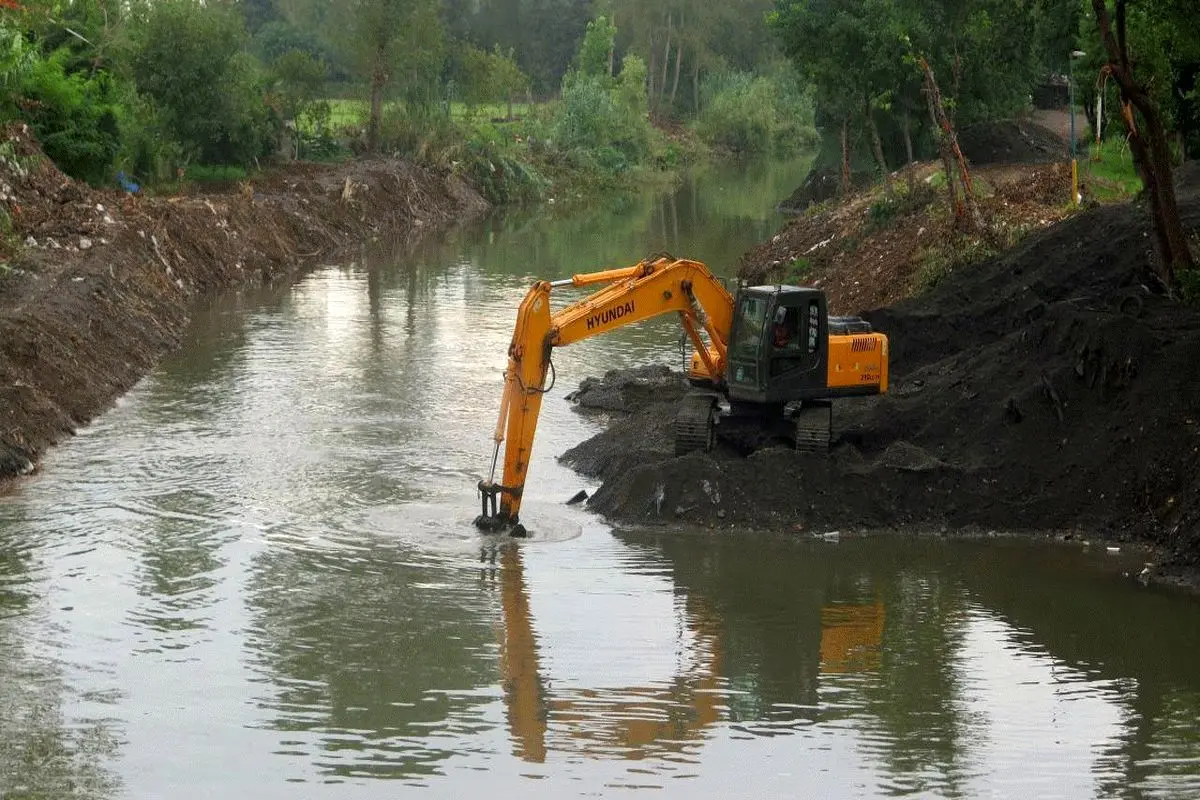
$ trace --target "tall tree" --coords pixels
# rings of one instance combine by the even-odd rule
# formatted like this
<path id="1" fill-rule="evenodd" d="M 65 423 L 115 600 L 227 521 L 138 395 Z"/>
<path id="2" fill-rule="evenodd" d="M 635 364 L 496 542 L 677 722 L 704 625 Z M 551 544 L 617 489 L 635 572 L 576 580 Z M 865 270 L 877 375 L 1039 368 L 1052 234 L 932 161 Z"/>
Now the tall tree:
<path id="1" fill-rule="evenodd" d="M 1171 154 L 1159 109 L 1150 96 L 1144 81 L 1139 75 L 1129 47 L 1129 0 L 1116 0 L 1111 14 L 1107 0 L 1091 0 L 1103 46 L 1109 58 L 1105 70 L 1119 85 L 1124 109 L 1122 114 L 1128 133 L 1131 150 L 1149 202 L 1160 259 L 1159 274 L 1168 289 L 1176 287 L 1178 271 L 1196 268 L 1180 218 L 1171 173 Z M 1174 0 L 1156 0 L 1155 12 L 1169 14 L 1178 13 L 1180 4 Z M 1136 123 L 1139 116 L 1145 131 Z"/>
<path id="2" fill-rule="evenodd" d="M 430 105 L 439 95 L 438 83 L 445 61 L 445 36 L 438 0 L 278 0 L 279 7 L 293 23 L 305 29 L 322 31 L 336 49 L 347 55 L 355 74 L 368 88 L 369 106 L 367 130 L 368 151 L 378 152 L 384 103 L 388 97 L 400 97 L 412 106 Z"/>

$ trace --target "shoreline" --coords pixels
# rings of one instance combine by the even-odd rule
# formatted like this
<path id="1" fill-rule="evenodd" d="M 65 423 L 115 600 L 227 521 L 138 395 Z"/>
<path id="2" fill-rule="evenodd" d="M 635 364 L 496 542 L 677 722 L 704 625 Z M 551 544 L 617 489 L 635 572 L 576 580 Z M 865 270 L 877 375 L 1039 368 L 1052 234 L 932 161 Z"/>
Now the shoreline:
<path id="1" fill-rule="evenodd" d="M 64 176 L 43 155 L 23 124 L 5 131 L 17 156 L 0 159 L 0 207 L 8 222 L 8 240 L 0 270 L 0 486 L 36 471 L 41 454 L 101 414 L 179 344 L 195 300 L 229 289 L 259 286 L 290 277 L 317 261 L 372 239 L 395 238 L 410 241 L 445 232 L 457 224 L 482 217 L 492 206 L 461 178 L 394 159 L 373 159 L 332 166 L 295 163 L 239 184 L 233 192 L 146 198 L 91 188 Z"/>

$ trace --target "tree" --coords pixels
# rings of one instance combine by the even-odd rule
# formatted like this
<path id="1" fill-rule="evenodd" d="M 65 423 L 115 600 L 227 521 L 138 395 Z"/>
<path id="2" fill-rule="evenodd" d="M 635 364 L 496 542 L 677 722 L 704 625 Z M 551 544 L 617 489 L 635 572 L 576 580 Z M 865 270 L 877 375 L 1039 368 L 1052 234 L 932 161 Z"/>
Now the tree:
<path id="1" fill-rule="evenodd" d="M 248 164 L 271 150 L 276 139 L 269 108 L 265 104 L 256 62 L 244 51 L 247 37 L 240 14 L 228 6 L 202 4 L 196 0 L 159 0 L 146 6 L 145 17 L 138 26 L 130 67 L 140 91 L 151 97 L 165 114 L 171 130 L 190 155 L 206 163 Z"/>
<path id="2" fill-rule="evenodd" d="M 908 88 L 901 30 L 894 16 L 893 4 L 884 0 L 808 0 L 804 2 L 780 2 L 769 18 L 770 25 L 779 35 L 784 51 L 793 61 L 803 76 L 817 88 L 824 109 L 838 124 L 842 152 L 842 189 L 847 192 L 850 181 L 850 123 L 857 120 L 868 133 L 872 153 L 882 174 L 888 193 L 892 193 L 891 174 L 884 152 L 876 114 L 890 110 L 892 99 Z"/>
<path id="3" fill-rule="evenodd" d="M 322 127 L 327 121 L 330 106 L 322 97 L 328 70 L 324 63 L 307 52 L 300 50 L 290 50 L 274 60 L 270 67 L 274 91 L 283 120 L 292 122 L 297 157 L 301 157 L 304 134 L 301 123 L 304 119 L 311 123 L 316 119 L 317 135 L 324 135 Z"/>
<path id="4" fill-rule="evenodd" d="M 359 75 L 366 78 L 369 86 L 369 113 L 367 133 L 367 146 L 370 153 L 378 151 L 385 93 L 393 87 L 410 99 L 419 98 L 428 91 L 428 83 L 440 73 L 444 50 L 443 33 L 434 0 L 355 0 L 347 4 L 347 24 L 342 30 L 343 42 L 355 56 Z"/>
<path id="5" fill-rule="evenodd" d="M 80 72 L 70 73 L 64 68 L 71 54 L 63 48 L 45 59 L 37 60 L 23 78 L 20 90 L 22 115 L 36 133 L 46 155 L 68 175 L 97 184 L 111 177 L 111 168 L 119 148 L 119 131 L 116 90 L 111 77 L 106 71 L 91 75 Z"/>
<path id="6" fill-rule="evenodd" d="M 528 88 L 529 81 L 517 65 L 512 52 L 503 53 L 498 44 L 490 53 L 467 43 L 456 48 L 457 67 L 455 71 L 462 93 L 462 97 L 470 112 L 483 103 L 508 102 L 508 118 L 512 120 L 512 104 L 514 96 Z"/>
<path id="7" fill-rule="evenodd" d="M 238 4 L 242 10 L 245 26 L 250 33 L 255 34 L 265 25 L 279 20 L 279 13 L 273 0 L 239 0 Z"/>
<path id="8" fill-rule="evenodd" d="M 1159 108 L 1151 97 L 1131 55 L 1129 43 L 1129 0 L 1116 0 L 1112 15 L 1106 0 L 1091 0 L 1103 46 L 1109 58 L 1104 70 L 1119 84 L 1123 108 L 1122 113 L 1135 163 L 1144 185 L 1144 192 L 1148 199 L 1160 258 L 1159 275 L 1168 290 L 1176 288 L 1178 272 L 1196 268 L 1180 218 L 1172 180 L 1170 151 Z M 1162 0 L 1155 8 L 1160 12 L 1177 12 L 1179 6 L 1171 0 Z M 1137 122 L 1139 116 L 1146 131 L 1141 130 Z"/>
<path id="9" fill-rule="evenodd" d="M 612 59 L 617 29 L 603 14 L 588 23 L 583 40 L 576 58 L 576 68 L 581 74 L 592 77 L 612 77 Z"/>

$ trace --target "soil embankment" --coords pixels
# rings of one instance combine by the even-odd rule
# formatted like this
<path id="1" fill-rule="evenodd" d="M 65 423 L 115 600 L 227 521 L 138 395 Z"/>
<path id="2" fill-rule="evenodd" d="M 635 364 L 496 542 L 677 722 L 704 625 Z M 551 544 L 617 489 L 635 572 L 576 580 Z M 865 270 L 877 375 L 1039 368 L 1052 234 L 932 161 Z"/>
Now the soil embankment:
<path id="1" fill-rule="evenodd" d="M 628 522 L 686 522 L 809 530 L 910 525 L 1014 531 L 1068 531 L 1151 543 L 1169 554 L 1164 574 L 1200 575 L 1200 383 L 1194 373 L 1200 358 L 1200 312 L 1155 293 L 1149 265 L 1155 254 L 1144 212 L 1132 204 L 1093 209 L 1028 237 L 1014 249 L 981 264 L 951 273 L 926 293 L 867 315 L 891 340 L 892 389 L 886 397 L 842 401 L 835 410 L 835 445 L 825 458 L 773 447 L 745 456 L 721 444 L 713 454 L 674 458 L 671 449 L 673 409 L 685 388 L 680 376 L 659 371 L 635 376 L 632 383 L 649 384 L 606 431 L 564 455 L 565 462 L 604 481 L 590 507 L 616 520 Z M 1200 231 L 1200 198 L 1187 177 L 1181 186 L 1181 209 L 1189 230 Z M 606 411 L 622 406 L 603 383 L 590 391 L 609 391 Z"/>
<path id="2" fill-rule="evenodd" d="M 911 173 L 896 177 L 899 185 L 911 179 L 913 186 L 892 200 L 877 186 L 854 193 L 842 201 L 821 206 L 788 221 L 777 235 L 742 256 L 738 275 L 752 283 L 786 282 L 818 286 L 826 292 L 833 311 L 844 314 L 889 305 L 932 286 L 964 263 L 982 258 L 994 246 L 978 237 L 966 237 L 957 231 L 943 192 L 931 186 L 939 170 L 933 163 L 910 166 Z M 999 238 L 1013 241 L 1055 224 L 1069 215 L 1070 171 L 1064 164 L 1008 165 L 978 166 L 974 172 L 980 210 Z"/>
<path id="3" fill-rule="evenodd" d="M 483 213 L 488 204 L 461 179 L 393 160 L 360 161 L 340 166 L 297 165 L 241 184 L 230 193 L 147 198 L 91 189 L 64 176 L 43 156 L 22 125 L 5 130 L 12 154 L 0 157 L 0 203 L 10 229 L 0 257 L 0 479 L 31 472 L 41 452 L 104 410 L 175 346 L 186 323 L 189 302 L 202 293 L 270 281 L 317 259 L 337 257 L 338 250 L 374 237 L 414 237 Z"/>

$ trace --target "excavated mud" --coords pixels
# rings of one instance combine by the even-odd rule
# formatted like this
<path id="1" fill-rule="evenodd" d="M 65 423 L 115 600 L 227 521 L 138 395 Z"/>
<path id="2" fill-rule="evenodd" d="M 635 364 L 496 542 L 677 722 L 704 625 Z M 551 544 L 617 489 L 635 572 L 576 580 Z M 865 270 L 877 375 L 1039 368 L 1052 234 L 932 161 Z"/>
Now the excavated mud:
<path id="1" fill-rule="evenodd" d="M 0 480 L 32 471 L 40 453 L 107 408 L 179 341 L 191 300 L 207 292 L 262 283 L 288 274 L 318 258 L 337 258 L 340 250 L 377 237 L 405 241 L 482 213 L 488 204 L 460 179 L 392 160 L 361 161 L 339 166 L 295 165 L 215 193 L 146 198 L 93 189 L 64 176 L 44 157 L 24 126 L 16 125 L 4 130 L 12 155 L 0 156 L 0 221 L 8 228 L 0 244 Z"/>
<path id="2" fill-rule="evenodd" d="M 1195 577 L 1200 568 L 1200 312 L 1159 294 L 1150 269 L 1153 247 L 1144 213 L 1132 204 L 1092 210 L 1038 233 L 1001 257 L 953 274 L 926 294 L 868 314 L 874 326 L 891 337 L 892 391 L 884 397 L 841 401 L 835 408 L 835 444 L 827 457 L 771 448 L 744 457 L 721 445 L 712 454 L 673 457 L 671 423 L 684 387 L 680 376 L 658 376 L 659 386 L 597 436 L 564 455 L 564 462 L 604 482 L 589 506 L 618 522 L 688 523 L 817 531 L 857 526 L 873 528 L 908 525 L 1012 531 L 1070 531 L 1085 537 L 1128 539 L 1159 546 L 1168 556 L 1166 569 Z M 1189 179 L 1183 180 L 1183 216 L 1190 231 L 1200 230 L 1200 205 Z M 592 395 L 632 377 L 618 374 L 589 389 Z"/>
<path id="3" fill-rule="evenodd" d="M 1067 145 L 1070 136 L 1062 137 L 1037 123 L 1008 120 L 1004 121 L 981 123 L 964 128 L 959 133 L 959 144 L 966 158 L 975 165 L 1000 164 L 1028 164 L 1061 162 L 1068 158 Z"/>

